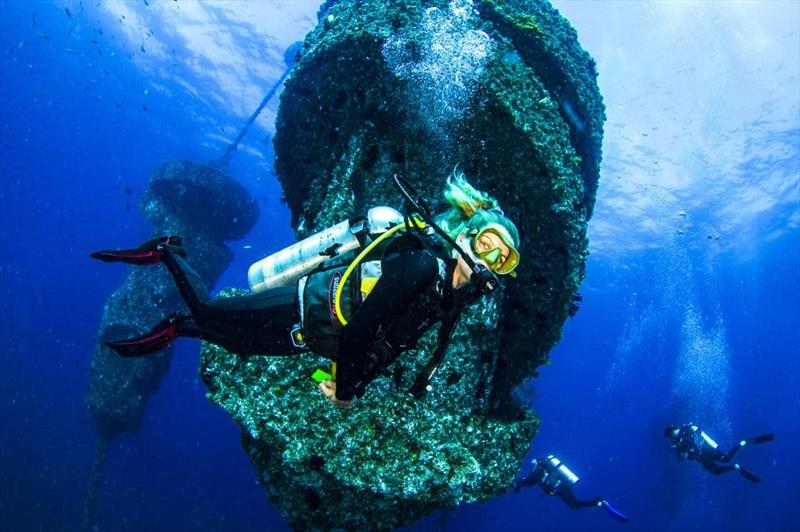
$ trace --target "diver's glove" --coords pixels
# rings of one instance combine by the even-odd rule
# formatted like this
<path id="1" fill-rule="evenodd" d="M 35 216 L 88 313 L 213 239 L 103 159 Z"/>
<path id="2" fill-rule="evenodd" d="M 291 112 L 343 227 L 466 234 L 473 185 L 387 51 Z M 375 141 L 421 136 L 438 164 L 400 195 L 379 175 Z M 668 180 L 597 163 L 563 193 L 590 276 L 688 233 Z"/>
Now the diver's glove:
<path id="1" fill-rule="evenodd" d="M 495 291 L 499 286 L 499 281 L 496 275 L 481 265 L 476 265 L 476 266 L 469 280 L 481 295 L 487 295 Z"/>

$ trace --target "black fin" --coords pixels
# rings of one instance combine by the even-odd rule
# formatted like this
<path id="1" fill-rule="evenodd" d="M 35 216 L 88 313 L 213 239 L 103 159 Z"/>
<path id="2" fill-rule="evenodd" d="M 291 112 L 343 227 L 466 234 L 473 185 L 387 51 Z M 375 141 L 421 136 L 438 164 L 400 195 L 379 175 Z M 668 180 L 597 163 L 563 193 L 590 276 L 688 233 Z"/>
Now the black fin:
<path id="1" fill-rule="evenodd" d="M 749 481 L 753 483 L 760 483 L 761 479 L 759 477 L 743 468 L 739 467 L 739 473 Z"/>
<path id="2" fill-rule="evenodd" d="M 747 442 L 751 444 L 757 444 L 766 443 L 774 440 L 774 433 L 767 433 L 769 434 L 760 435 L 753 438 L 748 439 Z"/>

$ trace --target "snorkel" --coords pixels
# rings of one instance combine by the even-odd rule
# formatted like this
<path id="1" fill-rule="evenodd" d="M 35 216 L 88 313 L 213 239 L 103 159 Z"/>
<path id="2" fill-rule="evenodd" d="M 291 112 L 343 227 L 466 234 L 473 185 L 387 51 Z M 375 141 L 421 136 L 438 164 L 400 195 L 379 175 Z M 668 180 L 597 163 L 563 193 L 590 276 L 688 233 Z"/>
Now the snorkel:
<path id="1" fill-rule="evenodd" d="M 470 282 L 480 294 L 485 295 L 491 293 L 499 287 L 499 279 L 494 273 L 490 271 L 484 262 L 473 255 L 471 248 L 471 237 L 467 251 L 433 220 L 429 207 L 425 201 L 419 194 L 406 180 L 395 174 L 393 178 L 396 187 L 407 202 L 406 219 L 407 225 L 413 226 L 422 231 L 422 229 L 411 214 L 412 210 L 440 235 L 461 257 L 472 272 Z"/>

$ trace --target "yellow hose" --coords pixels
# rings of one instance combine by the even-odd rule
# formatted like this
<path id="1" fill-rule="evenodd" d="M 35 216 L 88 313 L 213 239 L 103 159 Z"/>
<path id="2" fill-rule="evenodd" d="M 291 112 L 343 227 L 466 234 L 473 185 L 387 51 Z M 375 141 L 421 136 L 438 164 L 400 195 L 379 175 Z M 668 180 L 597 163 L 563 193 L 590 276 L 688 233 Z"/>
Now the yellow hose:
<path id="1" fill-rule="evenodd" d="M 402 229 L 406 228 L 406 224 L 400 224 L 385 232 L 378 238 L 367 246 L 354 260 L 345 272 L 337 288 L 334 300 L 334 308 L 341 325 L 346 326 L 348 322 L 344 316 L 341 309 L 340 299 L 347 280 L 353 271 L 360 263 L 366 255 L 370 253 L 373 249 L 387 238 Z M 421 220 L 415 219 L 417 227 L 423 227 L 426 225 Z"/>

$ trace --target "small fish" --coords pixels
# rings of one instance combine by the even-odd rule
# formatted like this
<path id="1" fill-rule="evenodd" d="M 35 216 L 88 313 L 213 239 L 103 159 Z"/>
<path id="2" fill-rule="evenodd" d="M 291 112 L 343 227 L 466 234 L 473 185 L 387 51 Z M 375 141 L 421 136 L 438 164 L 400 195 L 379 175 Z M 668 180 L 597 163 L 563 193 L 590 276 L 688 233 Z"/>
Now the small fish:
<path id="1" fill-rule="evenodd" d="M 129 202 L 126 202 L 125 205 L 125 210 L 126 212 L 130 212 L 130 206 Z"/>
<path id="2" fill-rule="evenodd" d="M 36 27 L 37 23 L 37 19 L 35 14 L 33 14 L 32 17 L 32 27 Z"/>
<path id="3" fill-rule="evenodd" d="M 9 54 L 13 54 L 14 52 L 14 48 L 12 47 L 10 47 L 8 51 Z"/>
<path id="4" fill-rule="evenodd" d="M 70 48 L 65 48 L 65 52 L 67 53 L 74 54 L 74 50 Z"/>
<path id="5" fill-rule="evenodd" d="M 92 39 L 90 42 L 93 44 L 96 44 L 94 45 L 98 44 L 98 41 L 96 39 Z"/>
<path id="6" fill-rule="evenodd" d="M 102 53 L 102 50 L 98 48 L 97 51 L 98 55 L 100 56 L 104 55 Z"/>
<path id="7" fill-rule="evenodd" d="M 126 20 L 126 16 L 124 15 L 125 14 L 121 15 L 121 18 L 124 20 Z"/>
<path id="8" fill-rule="evenodd" d="M 146 51 L 143 45 L 143 43 L 140 48 L 143 53 L 146 53 Z"/>
<path id="9" fill-rule="evenodd" d="M 253 246 L 249 244 L 247 244 L 243 246 L 243 249 L 247 250 L 252 249 Z"/>
<path id="10" fill-rule="evenodd" d="M 150 7 L 149 6 L 149 2 L 146 0 L 144 0 L 145 7 L 146 6 Z"/>
<path id="11" fill-rule="evenodd" d="M 115 101 L 114 103 L 117 108 L 121 109 L 122 107 L 122 106 L 119 102 Z"/>
<path id="12" fill-rule="evenodd" d="M 50 39 L 49 35 L 46 34 L 41 32 L 38 32 L 36 33 L 37 37 L 42 38 L 46 40 L 48 40 Z"/>
<path id="13" fill-rule="evenodd" d="M 32 64 L 28 64 L 28 71 L 29 75 L 32 75 L 33 71 L 33 67 Z"/>
<path id="14" fill-rule="evenodd" d="M 70 18 L 72 17 L 72 15 L 68 7 L 64 6 L 66 7 L 64 8 L 67 16 Z"/>
<path id="15" fill-rule="evenodd" d="M 125 186 L 127 187 L 124 187 L 124 191 L 126 195 L 130 195 L 129 196 L 133 194 L 133 190 L 129 187 Z"/>
<path id="16" fill-rule="evenodd" d="M 101 69 L 103 74 L 105 75 L 109 75 L 109 71 L 105 69 Z"/>
<path id="17" fill-rule="evenodd" d="M 142 106 L 141 106 L 144 111 L 149 111 L 148 107 L 146 105 L 142 104 Z"/>

